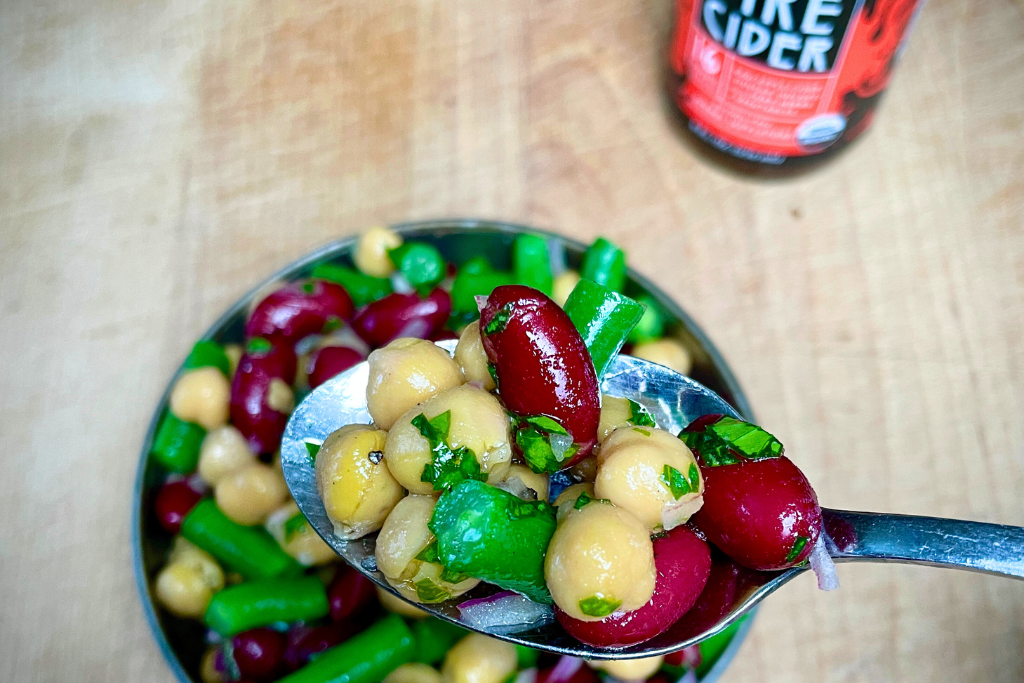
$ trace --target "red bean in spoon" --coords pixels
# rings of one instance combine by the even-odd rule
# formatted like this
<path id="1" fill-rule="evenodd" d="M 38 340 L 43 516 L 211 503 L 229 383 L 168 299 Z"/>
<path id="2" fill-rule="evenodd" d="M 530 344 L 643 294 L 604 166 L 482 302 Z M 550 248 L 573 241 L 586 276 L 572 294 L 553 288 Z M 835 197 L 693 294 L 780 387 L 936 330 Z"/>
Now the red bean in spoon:
<path id="1" fill-rule="evenodd" d="M 569 318 L 555 302 L 538 290 L 520 285 L 505 285 L 494 289 L 481 313 L 482 343 L 490 361 L 495 367 L 499 393 L 507 408 L 520 416 L 546 416 L 558 422 L 571 436 L 578 449 L 572 458 L 561 463 L 559 469 L 568 467 L 588 456 L 596 442 L 600 411 L 600 390 L 595 368 L 582 338 Z"/>
<path id="2" fill-rule="evenodd" d="M 697 456 L 705 486 L 703 505 L 692 521 L 715 545 L 737 562 L 752 569 L 764 571 L 779 570 L 795 566 L 808 558 L 822 528 L 822 518 L 816 495 L 803 473 L 784 455 L 781 443 L 759 427 L 720 415 L 707 415 L 691 423 L 681 435 Z"/>

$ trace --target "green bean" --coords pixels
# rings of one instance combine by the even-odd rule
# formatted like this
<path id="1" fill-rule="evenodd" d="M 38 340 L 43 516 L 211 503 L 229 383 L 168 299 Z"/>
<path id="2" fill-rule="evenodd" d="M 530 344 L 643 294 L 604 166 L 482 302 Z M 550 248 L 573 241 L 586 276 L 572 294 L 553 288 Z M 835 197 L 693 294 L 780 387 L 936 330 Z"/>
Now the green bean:
<path id="1" fill-rule="evenodd" d="M 515 283 L 515 278 L 512 273 L 499 271 L 468 273 L 464 269 L 459 271 L 455 277 L 451 294 L 453 305 L 453 311 L 460 317 L 469 317 L 468 321 L 477 318 L 478 312 L 475 297 L 479 295 L 488 296 L 496 287 Z"/>
<path id="2" fill-rule="evenodd" d="M 390 294 L 393 290 L 390 280 L 366 275 L 354 269 L 330 263 L 322 263 L 314 267 L 310 277 L 331 281 L 344 287 L 357 307 L 370 303 Z"/>
<path id="3" fill-rule="evenodd" d="M 441 661 L 449 649 L 459 640 L 467 634 L 466 630 L 448 622 L 433 618 L 429 618 L 413 623 L 412 630 L 415 637 L 416 648 L 412 660 L 432 665 Z"/>
<path id="4" fill-rule="evenodd" d="M 520 670 L 532 668 L 536 666 L 539 656 L 539 651 L 533 648 L 523 646 L 519 645 L 515 645 L 517 656 L 517 666 Z"/>
<path id="5" fill-rule="evenodd" d="M 606 286 L 613 291 L 620 292 L 624 289 L 626 268 L 625 261 L 625 254 L 619 247 L 604 238 L 598 238 L 586 251 L 583 257 L 581 272 L 581 276 Z"/>
<path id="6" fill-rule="evenodd" d="M 308 665 L 298 671 L 279 680 L 278 683 L 376 683 L 397 667 L 409 661 L 415 650 L 414 635 L 398 615 L 390 615 L 380 620 L 358 635 L 317 655 Z"/>
<path id="7" fill-rule="evenodd" d="M 664 336 L 665 320 L 665 315 L 659 302 L 648 294 L 643 294 L 636 299 L 647 307 L 638 323 L 629 334 L 628 341 L 633 344 L 639 344 L 657 340 Z"/>
<path id="8" fill-rule="evenodd" d="M 195 344 L 189 355 L 186 359 L 183 366 L 185 370 L 203 367 L 215 367 L 228 377 L 230 373 L 230 363 L 223 346 L 214 341 L 202 340 Z"/>
<path id="9" fill-rule="evenodd" d="M 422 296 L 426 296 L 446 275 L 447 265 L 443 257 L 437 249 L 431 245 L 424 242 L 407 242 L 389 252 L 389 257 L 396 267 Z"/>
<path id="10" fill-rule="evenodd" d="M 279 622 L 290 623 L 298 621 L 309 621 L 326 616 L 330 610 L 325 585 L 315 576 L 299 578 L 279 578 L 245 582 L 226 588 L 215 595 L 210 602 L 204 617 L 205 624 L 223 636 L 229 636 L 254 628 Z"/>
<path id="11" fill-rule="evenodd" d="M 537 235 L 527 234 L 520 234 L 514 242 L 512 258 L 516 277 L 518 283 L 532 287 L 541 291 L 548 296 L 552 295 L 553 279 L 547 240 Z"/>
<path id="12" fill-rule="evenodd" d="M 563 308 L 581 335 L 589 351 L 599 379 L 602 375 L 644 313 L 644 305 L 586 278 L 580 280 L 569 296 Z"/>
<path id="13" fill-rule="evenodd" d="M 195 470 L 198 462 L 201 443 L 207 431 L 199 425 L 181 420 L 167 411 L 158 428 L 151 450 L 151 456 L 166 469 L 172 472 L 186 474 Z"/>
<path id="14" fill-rule="evenodd" d="M 264 528 L 242 526 L 227 518 L 212 499 L 208 498 L 199 502 L 183 519 L 181 532 L 184 537 L 219 560 L 230 569 L 237 572 L 247 579 L 269 578 L 288 573 L 299 573 L 302 567 L 283 550 Z"/>
<path id="15" fill-rule="evenodd" d="M 492 273 L 496 271 L 485 256 L 475 256 L 462 265 L 458 270 L 459 273 L 473 274 L 488 273 Z"/>

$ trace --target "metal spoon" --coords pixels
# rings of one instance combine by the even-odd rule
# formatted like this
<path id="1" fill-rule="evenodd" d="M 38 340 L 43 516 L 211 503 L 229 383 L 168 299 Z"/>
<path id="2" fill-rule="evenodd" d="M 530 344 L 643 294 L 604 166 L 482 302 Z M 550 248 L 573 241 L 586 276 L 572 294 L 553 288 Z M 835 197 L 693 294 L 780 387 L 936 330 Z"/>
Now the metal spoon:
<path id="1" fill-rule="evenodd" d="M 1024 578 L 1024 528 L 956 520 L 824 509 L 828 551 L 836 561 L 897 562 L 949 567 Z M 709 584 L 695 607 L 676 624 L 652 640 L 622 650 L 588 646 L 570 636 L 552 619 L 534 626 L 510 624 L 485 631 L 494 637 L 545 651 L 591 659 L 625 659 L 665 654 L 696 643 L 720 632 L 754 608 L 762 599 L 808 569 L 804 566 L 780 572 L 753 572 L 719 557 L 716 561 Z M 352 423 L 370 423 L 365 397 L 369 369 L 365 361 L 317 388 L 303 400 L 291 416 L 284 435 L 281 452 L 284 475 L 296 503 L 317 533 L 347 562 L 379 586 L 398 596 L 377 569 L 374 557 L 375 534 L 348 543 L 335 537 L 316 487 L 314 471 L 307 444 L 319 444 L 334 430 Z M 709 389 L 662 366 L 627 356 L 618 356 L 602 381 L 602 392 L 634 399 L 648 408 L 663 429 L 676 433 L 700 415 L 715 413 L 739 417 L 733 409 Z M 416 605 L 437 617 L 472 630 L 481 630 L 461 620 L 458 603 L 496 593 L 495 587 L 483 584 L 464 596 L 436 605 Z M 456 341 L 439 342 L 441 346 L 452 352 Z"/>

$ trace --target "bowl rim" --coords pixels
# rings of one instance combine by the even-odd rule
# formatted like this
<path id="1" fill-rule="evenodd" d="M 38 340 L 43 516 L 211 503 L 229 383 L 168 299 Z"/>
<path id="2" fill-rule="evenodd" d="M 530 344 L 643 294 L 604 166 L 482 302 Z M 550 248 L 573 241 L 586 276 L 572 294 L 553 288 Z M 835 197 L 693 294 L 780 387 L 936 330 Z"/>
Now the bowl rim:
<path id="1" fill-rule="evenodd" d="M 131 543 L 133 574 L 146 621 L 163 657 L 180 683 L 199 683 L 188 674 L 167 638 L 166 632 L 160 623 L 143 556 L 143 513 L 142 506 L 150 447 L 171 391 L 174 378 L 178 376 L 184 363 L 183 358 L 168 380 L 146 431 L 136 472 L 131 501 Z M 223 312 L 196 341 L 213 339 L 262 292 L 273 283 L 293 277 L 311 266 L 350 251 L 359 238 L 360 232 L 324 244 L 289 262 L 248 290 Z M 643 289 L 654 296 L 669 313 L 677 318 L 700 345 L 731 394 L 734 406 L 741 415 L 753 421 L 754 415 L 745 394 L 724 358 L 703 330 L 688 313 L 659 287 L 631 266 L 627 266 L 627 274 Z M 442 218 L 395 223 L 388 227 L 405 237 L 421 235 L 454 234 L 473 230 L 496 232 L 512 235 L 531 233 L 558 240 L 578 250 L 585 250 L 587 245 L 576 239 L 553 231 L 506 221 L 466 218 Z M 739 626 L 713 666 L 699 679 L 701 683 L 714 683 L 732 661 L 752 626 L 756 612 L 756 608 Z"/>

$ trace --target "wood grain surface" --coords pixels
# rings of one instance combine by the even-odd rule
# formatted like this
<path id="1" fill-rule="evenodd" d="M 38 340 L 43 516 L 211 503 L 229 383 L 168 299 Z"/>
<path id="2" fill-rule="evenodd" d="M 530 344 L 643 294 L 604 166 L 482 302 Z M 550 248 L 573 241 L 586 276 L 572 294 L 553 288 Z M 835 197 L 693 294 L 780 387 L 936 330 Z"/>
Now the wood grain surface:
<path id="1" fill-rule="evenodd" d="M 734 368 L 762 421 L 781 437 L 830 507 L 951 516 L 1024 525 L 1024 7 L 1019 0 L 933 0 L 925 10 L 872 132 L 840 158 L 814 174 L 778 183 L 736 177 L 706 163 L 685 143 L 663 102 L 661 67 L 673 10 L 668 0 L 327 1 L 8 1 L 0 2 L 0 592 L 0 681 L 172 681 L 172 676 L 146 628 L 129 565 L 130 494 L 141 441 L 156 400 L 194 338 L 254 282 L 317 245 L 376 223 L 442 216 L 492 217 L 532 223 L 587 240 L 601 233 L 628 247 L 632 264 L 678 298 L 712 336 Z M 809 579 L 798 580 L 766 603 L 724 682 L 1024 681 L 1024 583 L 909 566 L 841 566 L 842 590 L 822 595 Z"/>

